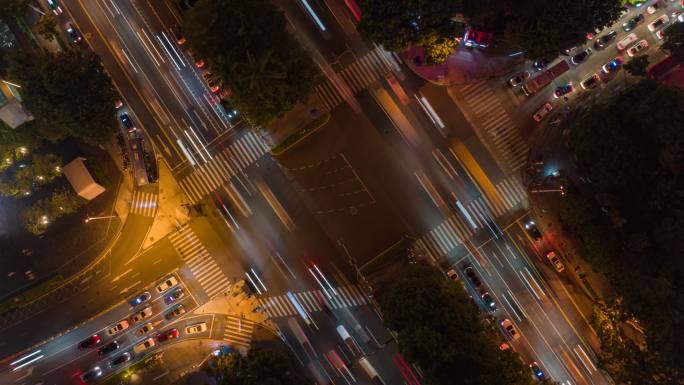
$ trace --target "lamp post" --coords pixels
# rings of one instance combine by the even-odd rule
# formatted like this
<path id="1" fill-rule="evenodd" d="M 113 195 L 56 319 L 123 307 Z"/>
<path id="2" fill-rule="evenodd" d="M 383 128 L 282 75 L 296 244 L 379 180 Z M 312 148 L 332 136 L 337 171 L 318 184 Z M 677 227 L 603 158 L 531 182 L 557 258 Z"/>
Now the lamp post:
<path id="1" fill-rule="evenodd" d="M 88 216 L 84 221 L 85 223 L 89 223 L 90 221 L 104 219 L 113 218 L 117 216 L 115 215 L 110 215 L 108 216 L 90 217 Z"/>

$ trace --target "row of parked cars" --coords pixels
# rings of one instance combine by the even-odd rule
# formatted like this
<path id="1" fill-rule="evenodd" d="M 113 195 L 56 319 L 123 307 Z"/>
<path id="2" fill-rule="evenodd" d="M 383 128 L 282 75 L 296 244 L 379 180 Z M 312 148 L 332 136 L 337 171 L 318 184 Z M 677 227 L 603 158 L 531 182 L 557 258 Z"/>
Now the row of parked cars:
<path id="1" fill-rule="evenodd" d="M 176 328 L 171 328 L 158 332 L 153 338 L 149 334 L 163 321 L 150 322 L 153 312 L 150 302 L 152 295 L 149 291 L 144 291 L 129 301 L 134 311 L 129 317 L 121 320 L 107 329 L 105 333 L 107 337 L 113 338 L 135 325 L 139 325 L 132 335 L 135 339 L 143 337 L 143 339 L 137 342 L 132 349 L 132 353 L 137 354 L 143 353 L 156 345 L 179 337 L 181 332 Z M 156 292 L 163 297 L 163 303 L 171 308 L 163 315 L 168 322 L 187 312 L 183 304 L 177 304 L 179 300 L 185 297 L 185 290 L 180 286 L 177 278 L 172 275 L 165 279 L 155 287 Z M 86 350 L 98 347 L 103 339 L 99 334 L 95 334 L 80 342 L 77 347 L 81 350 Z M 114 339 L 98 349 L 98 356 L 102 358 L 106 357 L 117 351 L 121 346 L 120 342 Z M 108 368 L 115 368 L 131 360 L 131 352 L 126 351 L 118 355 L 107 362 Z M 185 331 L 186 335 L 201 333 L 207 330 L 207 326 L 205 322 L 186 325 Z M 81 376 L 84 381 L 91 381 L 101 376 L 103 369 L 99 366 L 95 366 Z"/>

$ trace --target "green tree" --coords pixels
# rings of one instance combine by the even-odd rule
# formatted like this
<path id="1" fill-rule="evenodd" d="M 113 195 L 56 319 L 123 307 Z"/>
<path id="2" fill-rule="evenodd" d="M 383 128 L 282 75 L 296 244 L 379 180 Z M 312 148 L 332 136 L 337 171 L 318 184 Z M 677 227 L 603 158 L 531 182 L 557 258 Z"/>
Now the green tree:
<path id="1" fill-rule="evenodd" d="M 649 63 L 648 55 L 643 55 L 634 58 L 629 61 L 623 65 L 624 70 L 630 74 L 634 76 L 645 77 L 647 76 L 647 70 Z"/>
<path id="2" fill-rule="evenodd" d="M 17 16 L 22 15 L 28 8 L 30 0 L 2 0 L 0 3 L 0 19 L 6 19 Z"/>
<path id="3" fill-rule="evenodd" d="M 457 44 L 456 40 L 452 38 L 445 38 L 433 35 L 421 44 L 425 47 L 428 64 L 429 63 L 434 64 L 441 64 L 447 61 L 447 60 L 455 51 Z"/>
<path id="4" fill-rule="evenodd" d="M 36 29 L 39 34 L 49 41 L 53 41 L 56 36 L 56 29 L 57 25 L 55 16 L 51 13 L 46 13 L 45 15 L 41 16 L 36 25 Z"/>
<path id="5" fill-rule="evenodd" d="M 37 181 L 42 184 L 50 182 L 56 177 L 61 175 L 61 169 L 62 161 L 57 155 L 49 153 L 47 154 L 35 154 L 32 156 L 30 168 L 34 174 Z"/>
<path id="6" fill-rule="evenodd" d="M 35 132 L 39 137 L 55 142 L 70 136 L 80 138 L 92 144 L 102 143 L 110 139 L 117 127 L 114 104 L 117 97 L 110 78 L 104 70 L 98 57 L 91 52 L 68 51 L 55 54 L 41 52 L 37 53 L 17 50 L 11 61 L 9 72 L 10 78 L 22 85 L 21 91 L 24 97 L 26 106 L 35 116 Z"/>
<path id="7" fill-rule="evenodd" d="M 443 39 L 450 40 L 462 33 L 462 27 L 451 19 L 461 10 L 460 1 L 444 0 L 366 0 L 359 2 L 362 12 L 362 17 L 357 27 L 360 34 L 366 39 L 381 44 L 387 49 L 394 51 L 400 51 L 412 44 L 419 44 L 432 39 L 436 36 Z"/>
<path id="8" fill-rule="evenodd" d="M 231 102 L 254 124 L 261 125 L 288 112 L 298 102 L 305 100 L 313 89 L 317 71 L 311 59 L 286 28 L 286 21 L 282 13 L 268 0 L 241 1 L 237 0 L 199 0 L 194 7 L 188 10 L 184 16 L 184 28 L 189 44 L 198 56 L 204 58 L 208 65 L 221 80 L 223 87 L 231 91 Z"/>
<path id="9" fill-rule="evenodd" d="M 662 45 L 662 48 L 668 51 L 672 54 L 680 55 L 684 54 L 684 23 L 675 22 L 666 28 L 664 32 L 664 41 Z"/>
<path id="10" fill-rule="evenodd" d="M 282 385 L 297 385 L 311 383 L 301 373 L 286 353 L 277 350 L 258 348 L 252 348 L 245 357 L 235 351 L 212 359 L 206 368 L 207 372 L 218 380 L 219 385 L 261 385 L 265 384 Z"/>
<path id="11" fill-rule="evenodd" d="M 78 196 L 71 190 L 63 189 L 59 189 L 49 197 L 38 201 L 24 211 L 23 215 L 25 228 L 34 235 L 41 235 L 48 229 L 49 225 L 62 216 L 76 212 L 78 208 L 84 205 L 86 201 Z"/>
<path id="12" fill-rule="evenodd" d="M 398 333 L 399 348 L 409 361 L 414 362 L 423 369 L 427 382 L 436 385 L 448 384 L 517 385 L 529 385 L 534 384 L 528 368 L 522 364 L 516 353 L 510 350 L 503 351 L 497 348 L 502 337 L 485 324 L 480 312 L 461 284 L 448 281 L 434 268 L 421 265 L 411 265 L 406 273 L 396 283 L 383 293 L 380 302 L 386 326 Z"/>

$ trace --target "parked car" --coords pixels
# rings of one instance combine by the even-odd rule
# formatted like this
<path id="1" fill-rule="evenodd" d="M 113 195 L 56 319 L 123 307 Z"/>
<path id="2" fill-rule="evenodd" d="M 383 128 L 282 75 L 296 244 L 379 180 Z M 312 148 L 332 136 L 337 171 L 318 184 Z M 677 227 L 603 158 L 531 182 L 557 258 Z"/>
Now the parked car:
<path id="1" fill-rule="evenodd" d="M 464 269 L 465 276 L 466 275 L 475 288 L 478 288 L 483 285 L 473 267 L 469 266 Z"/>
<path id="2" fill-rule="evenodd" d="M 628 32 L 632 30 L 639 24 L 644 21 L 644 17 L 642 14 L 638 14 L 632 18 L 622 24 L 622 27 L 625 32 Z"/>
<path id="3" fill-rule="evenodd" d="M 512 322 L 507 318 L 500 322 L 502 327 L 510 338 L 515 341 L 516 340 L 520 339 L 520 335 L 517 331 Z"/>
<path id="4" fill-rule="evenodd" d="M 184 297 L 184 292 L 182 287 L 179 287 L 171 291 L 171 293 L 166 296 L 164 300 L 167 305 L 168 305 Z"/>
<path id="5" fill-rule="evenodd" d="M 659 1 L 654 2 L 654 3 L 647 7 L 646 12 L 649 14 L 653 14 L 656 12 L 661 8 L 661 3 L 660 5 Z"/>
<path id="6" fill-rule="evenodd" d="M 82 37 L 80 33 L 72 23 L 67 23 L 65 27 L 68 34 L 72 42 L 72 43 L 77 44 L 81 42 L 82 41 Z"/>
<path id="7" fill-rule="evenodd" d="M 135 306 L 134 307 L 147 301 L 151 298 L 151 294 L 147 291 L 145 292 L 140 294 L 130 301 L 131 306 Z"/>
<path id="8" fill-rule="evenodd" d="M 535 114 L 533 115 L 533 119 L 537 122 L 541 122 L 541 121 L 553 108 L 552 104 L 547 102 L 539 108 Z"/>
<path id="9" fill-rule="evenodd" d="M 529 71 L 525 71 L 509 79 L 509 84 L 514 87 L 519 85 L 521 84 L 530 77 L 530 73 Z"/>
<path id="10" fill-rule="evenodd" d="M 489 293 L 490 292 L 486 292 L 481 295 L 481 298 L 488 309 L 492 312 L 496 310 L 496 305 L 493 299 Z"/>
<path id="11" fill-rule="evenodd" d="M 590 89 L 594 88 L 600 84 L 600 78 L 598 74 L 592 74 L 590 77 L 582 81 L 580 84 L 583 89 Z"/>
<path id="12" fill-rule="evenodd" d="M 452 268 L 453 269 L 449 269 L 446 273 L 449 278 L 453 281 L 457 281 L 460 279 L 456 270 Z"/>
<path id="13" fill-rule="evenodd" d="M 638 40 L 637 34 L 631 33 L 617 43 L 616 48 L 620 51 L 624 50 L 625 48 L 634 42 Z"/>
<path id="14" fill-rule="evenodd" d="M 179 25 L 175 24 L 171 26 L 170 31 L 174 39 L 176 40 L 177 44 L 182 45 L 186 43 L 186 39 L 182 32 L 182 28 Z"/>
<path id="15" fill-rule="evenodd" d="M 183 305 L 179 305 L 169 312 L 165 314 L 165 319 L 170 320 L 179 316 L 185 313 L 185 309 Z"/>
<path id="16" fill-rule="evenodd" d="M 627 54 L 631 57 L 633 57 L 639 53 L 640 52 L 645 51 L 648 47 L 648 43 L 645 39 L 638 42 L 638 43 L 631 47 L 627 50 Z"/>
<path id="17" fill-rule="evenodd" d="M 152 309 L 149 305 L 142 310 L 136 313 L 132 316 L 132 319 L 133 323 L 137 323 L 148 317 L 152 315 Z"/>
<path id="18" fill-rule="evenodd" d="M 154 326 L 152 323 L 148 322 L 142 326 L 137 330 L 136 330 L 134 334 L 139 337 L 144 335 L 148 333 L 153 330 L 154 330 Z"/>
<path id="19" fill-rule="evenodd" d="M 119 115 L 119 117 L 123 125 L 127 130 L 130 133 L 134 132 L 137 129 L 133 123 L 131 118 L 130 117 L 127 113 L 123 113 Z"/>
<path id="20" fill-rule="evenodd" d="M 542 235 L 538 228 L 536 224 L 533 220 L 530 220 L 524 224 L 524 227 L 527 233 L 536 241 L 538 241 L 542 239 Z"/>
<path id="21" fill-rule="evenodd" d="M 89 337 L 82 341 L 78 344 L 78 349 L 83 350 L 94 347 L 95 346 L 101 342 L 101 337 L 100 339 L 99 335 L 95 334 L 95 335 Z"/>
<path id="22" fill-rule="evenodd" d="M 554 97 L 557 98 L 561 97 L 573 92 L 574 90 L 574 86 L 573 88 L 572 82 L 571 82 L 564 85 L 557 87 L 555 91 L 554 92 Z"/>
<path id="23" fill-rule="evenodd" d="M 613 30 L 612 30 L 597 39 L 594 43 L 594 47 L 597 49 L 602 49 L 604 48 L 615 40 L 617 36 L 617 32 Z"/>
<path id="24" fill-rule="evenodd" d="M 556 271 L 560 273 L 560 272 L 564 271 L 565 268 L 563 264 L 558 257 L 554 251 L 548 251 L 546 254 L 546 258 L 550 261 Z"/>
<path id="25" fill-rule="evenodd" d="M 167 278 L 155 288 L 160 293 L 162 293 L 178 284 L 176 277 L 172 275 Z"/>
<path id="26" fill-rule="evenodd" d="M 607 63 L 602 66 L 602 71 L 603 73 L 607 74 L 618 71 L 621 67 L 623 63 L 622 59 L 619 57 L 616 58 Z"/>
<path id="27" fill-rule="evenodd" d="M 575 55 L 571 57 L 571 62 L 576 65 L 580 64 L 586 60 L 592 53 L 593 52 L 591 48 L 587 48 Z"/>
<path id="28" fill-rule="evenodd" d="M 546 59 L 543 58 L 539 59 L 533 63 L 533 68 L 537 70 L 538 71 L 540 71 L 547 67 L 547 66 L 549 63 L 550 62 Z"/>
<path id="29" fill-rule="evenodd" d="M 185 334 L 191 335 L 201 333 L 207 330 L 207 324 L 204 322 L 199 322 L 201 323 L 197 323 L 190 325 L 186 326 L 185 330 Z"/>
<path id="30" fill-rule="evenodd" d="M 179 332 L 177 328 L 173 328 L 159 333 L 156 337 L 157 342 L 164 342 L 169 340 L 174 339 L 179 337 Z"/>
<path id="31" fill-rule="evenodd" d="M 121 320 L 120 322 L 115 325 L 111 327 L 107 330 L 108 335 L 112 336 L 122 331 L 127 329 L 129 326 L 129 322 L 126 320 Z"/>
<path id="32" fill-rule="evenodd" d="M 654 21 L 649 24 L 648 27 L 649 31 L 653 32 L 664 26 L 669 22 L 669 18 L 667 14 L 663 14 Z"/>

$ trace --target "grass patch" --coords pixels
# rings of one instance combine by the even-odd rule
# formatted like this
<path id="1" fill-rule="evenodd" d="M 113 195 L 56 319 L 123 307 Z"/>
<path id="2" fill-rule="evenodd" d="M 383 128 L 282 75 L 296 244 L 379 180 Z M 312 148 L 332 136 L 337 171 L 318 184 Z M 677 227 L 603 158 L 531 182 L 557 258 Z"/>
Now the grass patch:
<path id="1" fill-rule="evenodd" d="M 0 304 L 0 314 L 2 314 L 25 305 L 42 296 L 50 292 L 59 286 L 65 281 L 62 275 L 58 275 L 18 295 L 6 300 Z"/>
<path id="2" fill-rule="evenodd" d="M 132 374 L 136 373 L 141 370 L 152 367 L 160 362 L 156 357 L 161 357 L 161 352 L 157 352 L 146 357 L 132 365 L 120 371 L 109 377 L 103 382 L 100 384 L 105 385 L 114 385 L 127 384 Z"/>
<path id="3" fill-rule="evenodd" d="M 387 265 L 395 264 L 395 257 L 399 254 L 403 252 L 412 245 L 415 240 L 414 238 L 407 236 L 403 236 L 402 238 L 377 255 L 360 267 L 360 271 L 363 276 L 368 277 L 381 270 Z"/>
<path id="4" fill-rule="evenodd" d="M 288 137 L 270 151 L 271 155 L 277 156 L 282 154 L 327 123 L 330 118 L 330 113 L 327 112 L 316 118 L 310 121 L 301 129 Z"/>

